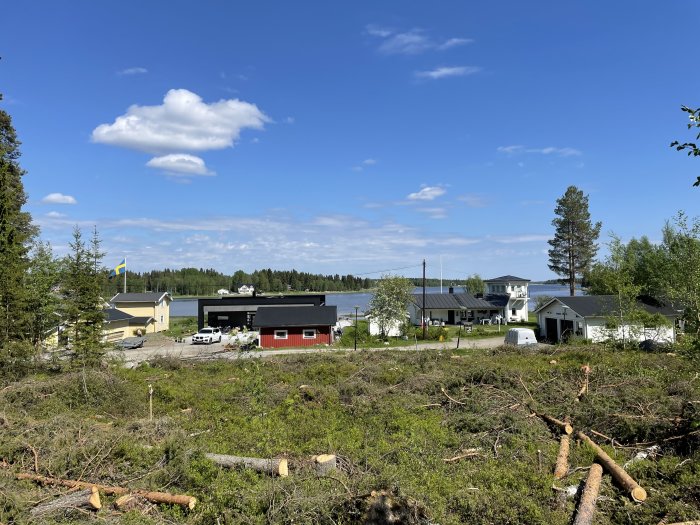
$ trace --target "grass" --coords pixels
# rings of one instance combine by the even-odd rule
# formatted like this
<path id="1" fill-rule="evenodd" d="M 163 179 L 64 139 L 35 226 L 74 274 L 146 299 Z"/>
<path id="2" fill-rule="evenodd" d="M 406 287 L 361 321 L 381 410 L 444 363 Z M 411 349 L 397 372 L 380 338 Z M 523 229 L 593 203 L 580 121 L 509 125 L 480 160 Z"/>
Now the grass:
<path id="1" fill-rule="evenodd" d="M 169 506 L 115 516 L 106 508 L 97 515 L 107 523 L 264 524 L 352 524 L 369 522 L 372 491 L 384 490 L 407 517 L 403 523 L 478 524 L 569 524 L 575 504 L 551 488 L 580 484 L 587 471 L 575 470 L 562 482 L 555 482 L 551 473 L 558 449 L 556 434 L 526 409 L 526 404 L 557 417 L 571 416 L 577 429 L 592 428 L 632 448 L 604 446 L 610 455 L 622 464 L 648 445 L 633 445 L 686 434 L 700 426 L 700 382 L 694 355 L 619 351 L 601 346 L 563 346 L 544 350 L 501 348 L 481 351 L 363 352 L 193 364 L 167 359 L 132 370 L 116 368 L 31 377 L 0 389 L 0 457 L 16 470 L 32 471 L 36 457 L 41 474 L 196 495 L 200 503 L 191 513 Z M 605 475 L 596 520 L 596 525 L 669 522 L 700 519 L 700 441 L 698 435 L 662 443 L 657 455 L 634 463 L 627 470 L 650 492 L 648 502 L 634 505 Z M 0 469 L 0 523 L 24 523 L 34 503 L 61 491 L 13 480 L 6 469 Z M 290 459 L 290 478 L 272 478 L 247 470 L 220 471 L 203 457 L 204 452 L 270 457 L 284 455 Z M 308 466 L 311 455 L 330 452 L 339 455 L 341 468 L 332 478 L 317 479 Z M 593 453 L 581 446 L 572 446 L 571 469 L 590 466 Z M 592 366 L 590 395 L 575 403 L 584 363 Z M 92 523 L 94 518 L 76 511 L 44 523 Z M 154 385 L 154 421 L 148 421 L 148 384 Z M 468 449 L 479 449 L 475 458 L 445 462 Z"/>

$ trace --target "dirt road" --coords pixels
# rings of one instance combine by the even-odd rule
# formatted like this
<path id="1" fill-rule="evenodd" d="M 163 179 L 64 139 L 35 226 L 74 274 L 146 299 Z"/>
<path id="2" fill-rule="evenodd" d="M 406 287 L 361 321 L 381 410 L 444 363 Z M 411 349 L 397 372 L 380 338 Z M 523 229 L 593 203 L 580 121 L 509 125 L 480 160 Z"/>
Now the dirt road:
<path id="1" fill-rule="evenodd" d="M 114 350 L 109 352 L 109 356 L 123 359 L 125 367 L 132 368 L 144 361 L 158 357 L 172 357 L 180 359 L 202 361 L 218 359 L 231 359 L 265 358 L 283 355 L 291 355 L 313 353 L 353 352 L 353 348 L 321 347 L 290 348 L 271 350 L 254 350 L 250 351 L 226 350 L 227 338 L 221 342 L 208 345 L 192 345 L 189 338 L 182 343 L 166 342 L 131 350 Z M 410 351 L 434 349 L 443 350 L 456 348 L 457 344 L 456 341 L 420 343 L 412 346 L 396 347 L 382 347 L 363 349 L 369 351 L 397 350 L 404 351 Z M 503 344 L 503 337 L 492 337 L 481 339 L 462 339 L 459 347 L 465 349 L 494 348 Z"/>

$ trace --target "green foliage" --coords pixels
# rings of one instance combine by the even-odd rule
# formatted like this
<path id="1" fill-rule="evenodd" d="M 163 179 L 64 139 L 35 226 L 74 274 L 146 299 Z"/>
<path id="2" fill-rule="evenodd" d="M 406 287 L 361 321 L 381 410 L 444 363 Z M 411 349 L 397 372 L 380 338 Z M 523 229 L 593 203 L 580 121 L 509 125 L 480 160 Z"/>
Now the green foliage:
<path id="1" fill-rule="evenodd" d="M 587 196 L 575 186 L 570 186 L 562 197 L 558 199 L 552 224 L 555 228 L 555 237 L 547 242 L 551 247 L 548 252 L 550 270 L 563 277 L 562 281 L 569 283 L 570 295 L 574 296 L 577 277 L 581 276 L 590 266 L 597 252 L 598 248 L 596 241 L 599 237 L 601 226 L 600 222 L 593 224 L 590 217 Z"/>
<path id="2" fill-rule="evenodd" d="M 678 141 L 673 141 L 670 145 L 671 147 L 675 147 L 677 151 L 687 150 L 687 156 L 700 156 L 700 147 L 695 143 L 689 142 L 681 143 Z M 681 106 L 681 110 L 687 113 L 690 121 L 687 125 L 688 129 L 696 128 L 700 128 L 700 108 L 690 108 L 685 106 Z M 698 176 L 693 186 L 700 186 L 700 176 Z M 700 131 L 696 136 L 696 140 L 700 138 Z"/>
<path id="3" fill-rule="evenodd" d="M 104 351 L 102 336 L 104 316 L 101 291 L 105 273 L 101 267 L 102 252 L 100 252 L 100 242 L 95 229 L 89 248 L 83 240 L 81 230 L 76 226 L 73 232 L 73 239 L 69 244 L 71 250 L 63 261 L 61 284 L 61 292 L 62 298 L 59 312 L 70 338 L 76 364 L 83 366 L 88 365 L 93 366 L 99 363 Z"/>
<path id="4" fill-rule="evenodd" d="M 485 289 L 484 283 L 480 275 L 475 273 L 467 277 L 464 287 L 466 292 L 470 294 L 475 295 L 479 293 L 484 293 Z"/>
<path id="5" fill-rule="evenodd" d="M 404 323 L 407 315 L 407 307 L 412 298 L 413 285 L 406 278 L 397 276 L 390 276 L 386 275 L 379 282 L 376 290 L 369 304 L 369 314 L 378 325 L 381 336 L 385 336 L 394 325 L 400 325 Z"/>
<path id="6" fill-rule="evenodd" d="M 371 514 L 366 494 L 384 490 L 406 523 L 570 524 L 576 501 L 557 498 L 551 471 L 558 449 L 557 434 L 532 415 L 526 405 L 559 418 L 571 416 L 576 429 L 595 428 L 625 446 L 605 449 L 620 464 L 627 462 L 641 447 L 633 444 L 682 436 L 698 428 L 700 391 L 696 377 L 697 363 L 679 355 L 620 351 L 584 344 L 559 347 L 552 364 L 551 348 L 516 349 L 504 347 L 485 351 L 366 352 L 282 357 L 274 359 L 142 367 L 33 377 L 0 390 L 0 457 L 18 469 L 31 469 L 34 459 L 30 444 L 39 456 L 39 473 L 130 487 L 190 494 L 199 500 L 194 512 L 158 505 L 146 514 L 119 515 L 119 523 L 215 523 L 278 524 L 305 523 L 359 525 Z M 643 505 L 631 505 L 626 494 L 605 476 L 595 522 L 602 525 L 700 519 L 700 436 L 692 435 L 662 443 L 657 455 L 631 464 L 627 471 L 654 495 Z M 56 491 L 18 480 L 0 475 L 0 522 L 28 523 L 30 508 Z M 204 458 L 205 451 L 269 458 L 283 454 L 290 462 L 290 478 L 273 478 L 245 469 L 221 470 Z M 593 458 L 588 448 L 572 444 L 568 485 L 580 485 Z M 309 467 L 309 456 L 323 452 L 338 454 L 340 469 L 330 478 L 317 478 Z M 95 516 L 71 510 L 61 519 L 74 524 L 116 519 L 109 513 L 113 497 L 104 497 L 104 509 Z M 584 363 L 591 366 L 589 394 L 576 403 Z M 148 421 L 148 383 L 154 386 L 154 421 Z M 468 449 L 478 449 L 475 457 L 445 462 Z"/>
<path id="7" fill-rule="evenodd" d="M 8 362 L 0 361 L 0 375 L 10 366 L 14 371 L 24 368 L 28 361 L 21 365 L 20 360 L 31 357 L 31 352 L 25 352 L 26 347 L 22 342 L 30 339 L 30 329 L 31 321 L 28 307 L 30 300 L 29 293 L 25 285 L 25 279 L 29 266 L 29 248 L 38 230 L 32 225 L 30 214 L 21 210 L 28 200 L 21 180 L 25 172 L 19 165 L 20 143 L 16 136 L 10 116 L 4 111 L 0 109 L 0 359 L 7 358 Z"/>

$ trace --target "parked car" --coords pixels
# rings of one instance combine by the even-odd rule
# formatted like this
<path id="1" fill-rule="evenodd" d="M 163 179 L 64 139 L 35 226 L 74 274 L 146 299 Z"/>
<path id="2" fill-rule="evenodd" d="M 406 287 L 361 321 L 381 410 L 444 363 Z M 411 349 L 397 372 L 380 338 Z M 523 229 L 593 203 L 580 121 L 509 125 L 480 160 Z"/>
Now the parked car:
<path id="1" fill-rule="evenodd" d="M 201 329 L 198 333 L 192 336 L 192 344 L 210 344 L 216 342 L 221 342 L 222 338 L 221 330 L 217 327 L 206 327 Z"/>
<path id="2" fill-rule="evenodd" d="M 139 337 L 128 337 L 117 342 L 116 346 L 121 349 L 134 349 L 143 347 L 144 342 L 146 341 L 146 337 L 137 336 Z"/>
<path id="3" fill-rule="evenodd" d="M 528 328 L 513 328 L 508 330 L 505 337 L 505 344 L 511 344 L 509 345 L 519 346 L 537 344 L 537 341 L 533 330 Z"/>

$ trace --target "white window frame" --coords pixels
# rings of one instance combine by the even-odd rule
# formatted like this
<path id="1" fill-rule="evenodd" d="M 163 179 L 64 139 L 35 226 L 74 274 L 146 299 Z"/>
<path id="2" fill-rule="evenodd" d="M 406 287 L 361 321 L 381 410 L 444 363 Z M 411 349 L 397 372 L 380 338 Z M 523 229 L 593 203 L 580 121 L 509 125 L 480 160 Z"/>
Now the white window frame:
<path id="1" fill-rule="evenodd" d="M 317 330 L 315 329 L 304 329 L 302 333 L 303 335 L 303 339 L 315 339 L 317 336 Z M 307 336 L 307 332 L 313 332 L 313 335 L 311 336 Z"/>
<path id="2" fill-rule="evenodd" d="M 274 339 L 278 340 L 284 340 L 288 339 L 288 330 L 274 330 Z"/>

